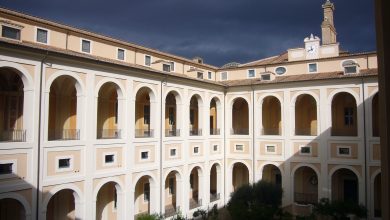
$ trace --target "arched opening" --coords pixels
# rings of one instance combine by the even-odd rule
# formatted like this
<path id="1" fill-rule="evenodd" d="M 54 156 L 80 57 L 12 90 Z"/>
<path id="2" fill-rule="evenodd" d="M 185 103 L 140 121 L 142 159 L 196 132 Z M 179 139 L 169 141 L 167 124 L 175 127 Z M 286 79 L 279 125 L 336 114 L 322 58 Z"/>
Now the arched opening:
<path id="1" fill-rule="evenodd" d="M 297 97 L 295 105 L 295 135 L 316 136 L 317 134 L 317 106 L 316 101 L 313 96 L 306 94 L 302 94 Z"/>
<path id="2" fill-rule="evenodd" d="M 297 169 L 294 174 L 294 202 L 300 204 L 316 204 L 318 201 L 318 177 L 316 173 L 312 168 L 305 166 L 304 166 Z"/>
<path id="3" fill-rule="evenodd" d="M 48 140 L 79 140 L 79 131 L 77 128 L 77 96 L 76 85 L 77 81 L 73 78 L 69 76 L 60 76 L 52 83 L 50 87 L 49 104 L 49 117 L 48 136 Z"/>
<path id="4" fill-rule="evenodd" d="M 165 206 L 165 217 L 169 217 L 174 215 L 179 209 L 180 211 L 180 201 L 179 199 L 181 195 L 180 194 L 180 187 L 181 187 L 179 183 L 180 179 L 180 174 L 176 171 L 171 171 L 168 175 L 165 180 L 165 191 L 164 189 L 165 198 L 164 202 Z"/>
<path id="5" fill-rule="evenodd" d="M 379 137 L 379 102 L 379 95 L 380 94 L 376 93 L 373 98 L 372 101 L 372 129 L 373 137 Z"/>
<path id="6" fill-rule="evenodd" d="M 237 98 L 236 100 L 235 98 L 232 108 L 232 130 L 231 134 L 236 135 L 248 135 L 249 133 L 249 109 L 248 104 L 245 99 L 241 98 Z"/>
<path id="7" fill-rule="evenodd" d="M 20 202 L 15 199 L 7 198 L 5 198 L 0 200 L 0 220 L 22 220 L 26 219 L 26 214 L 25 210 L 23 206 Z"/>
<path id="8" fill-rule="evenodd" d="M 213 202 L 219 200 L 221 197 L 220 192 L 221 194 L 221 168 L 219 164 L 215 164 L 211 167 L 210 174 L 210 202 Z"/>
<path id="9" fill-rule="evenodd" d="M 189 128 L 190 132 L 189 135 L 192 136 L 197 136 L 202 135 L 202 131 L 200 128 L 200 122 L 199 117 L 200 119 L 200 114 L 198 102 L 199 97 L 197 95 L 193 95 L 195 96 L 192 96 L 190 102 L 189 117 L 190 121 Z"/>
<path id="10" fill-rule="evenodd" d="M 220 129 L 218 126 L 218 117 L 217 100 L 219 103 L 219 100 L 215 98 L 213 98 L 210 102 L 210 114 L 209 118 L 210 128 L 210 135 L 220 135 Z"/>
<path id="11" fill-rule="evenodd" d="M 118 89 L 119 89 L 117 85 L 111 82 L 107 82 L 100 88 L 98 96 L 97 127 L 97 139 L 115 139 L 121 137 L 121 131 L 119 128 L 119 110 L 118 93 Z"/>
<path id="12" fill-rule="evenodd" d="M 380 173 L 375 177 L 374 182 L 374 217 L 378 218 L 382 217 L 382 197 L 381 180 L 381 173 Z"/>
<path id="13" fill-rule="evenodd" d="M 103 220 L 107 219 L 114 220 L 118 219 L 119 212 L 118 208 L 119 206 L 118 197 L 117 184 L 114 182 L 109 182 L 105 184 L 99 189 L 96 200 L 96 219 L 99 220 Z"/>
<path id="14" fill-rule="evenodd" d="M 136 95 L 135 108 L 135 136 L 136 138 L 140 138 L 153 137 L 153 130 L 151 124 L 151 107 L 150 96 L 151 90 L 148 88 L 144 87 L 139 90 Z"/>
<path id="15" fill-rule="evenodd" d="M 332 200 L 337 201 L 345 201 L 352 202 L 358 204 L 359 200 L 359 187 L 358 178 L 355 173 L 348 169 L 343 168 L 338 170 L 332 175 Z"/>
<path id="16" fill-rule="evenodd" d="M 134 196 L 134 210 L 135 216 L 143 214 L 153 214 L 153 210 L 152 206 L 156 198 L 151 198 L 155 196 L 151 190 L 152 189 L 154 189 L 154 182 L 150 176 L 142 176 L 137 182 L 135 187 Z"/>
<path id="17" fill-rule="evenodd" d="M 262 174 L 262 180 L 264 180 L 273 184 L 278 185 L 276 186 L 282 187 L 282 176 L 280 170 L 277 166 L 270 164 L 264 166 Z"/>
<path id="18" fill-rule="evenodd" d="M 354 97 L 350 94 L 346 92 L 340 92 L 333 97 L 332 104 L 332 125 L 331 132 L 332 136 L 357 136 L 357 110 L 356 101 Z"/>
<path id="19" fill-rule="evenodd" d="M 76 219 L 75 204 L 74 191 L 69 189 L 64 189 L 54 194 L 56 195 L 52 196 L 47 206 L 46 217 L 47 220 L 71 220 Z"/>
<path id="20" fill-rule="evenodd" d="M 196 168 L 193 168 L 190 174 L 190 180 L 189 182 L 190 186 L 189 201 L 189 205 L 190 209 L 193 209 L 201 206 L 202 204 L 202 200 L 201 196 L 202 188 L 201 190 L 202 185 L 201 176 L 201 169 L 198 167 L 194 167 Z"/>
<path id="21" fill-rule="evenodd" d="M 177 118 L 178 120 L 177 113 L 177 101 L 176 96 L 177 98 L 178 94 L 174 92 L 169 92 L 167 96 L 166 95 L 165 106 L 165 136 L 169 137 L 176 136 L 180 136 L 180 130 L 178 129 L 178 125 Z"/>
<path id="22" fill-rule="evenodd" d="M 24 129 L 23 121 L 24 101 L 24 86 L 23 82 L 21 78 L 17 72 L 10 68 L 0 68 L 0 141 L 15 142 L 26 142 L 26 132 Z"/>
<path id="23" fill-rule="evenodd" d="M 281 121 L 281 106 L 280 102 L 277 98 L 272 96 L 267 96 L 269 97 L 264 98 L 262 106 L 262 124 L 263 128 L 262 131 L 262 135 L 281 135 L 281 130 L 282 126 Z"/>
<path id="24" fill-rule="evenodd" d="M 243 163 L 237 162 L 239 163 L 235 163 L 233 167 L 232 178 L 233 191 L 235 191 L 242 186 L 245 185 L 249 184 L 249 171 L 247 167 Z"/>

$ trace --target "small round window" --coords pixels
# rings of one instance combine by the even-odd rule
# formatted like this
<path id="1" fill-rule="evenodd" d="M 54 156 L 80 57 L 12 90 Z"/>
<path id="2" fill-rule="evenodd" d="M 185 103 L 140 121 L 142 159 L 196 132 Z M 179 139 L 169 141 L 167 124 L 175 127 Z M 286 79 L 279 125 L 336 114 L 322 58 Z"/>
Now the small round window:
<path id="1" fill-rule="evenodd" d="M 284 75 L 282 74 L 286 73 L 286 68 L 284 67 L 278 67 L 275 69 L 275 73 L 279 75 Z"/>

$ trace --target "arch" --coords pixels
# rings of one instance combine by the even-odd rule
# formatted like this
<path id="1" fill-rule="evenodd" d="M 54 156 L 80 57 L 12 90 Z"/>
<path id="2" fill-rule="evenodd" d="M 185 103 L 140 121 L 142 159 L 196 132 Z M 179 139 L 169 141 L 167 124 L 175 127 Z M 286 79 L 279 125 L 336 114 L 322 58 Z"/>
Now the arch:
<path id="1" fill-rule="evenodd" d="M 83 195 L 81 190 L 74 184 L 64 184 L 55 187 L 48 192 L 47 191 L 48 196 L 45 199 L 44 198 L 42 203 L 43 211 L 46 212 L 47 206 L 51 198 L 58 192 L 62 190 L 71 190 L 75 193 L 73 195 L 75 199 L 75 202 L 81 202 L 83 199 Z"/>
<path id="2" fill-rule="evenodd" d="M 139 180 L 145 176 L 148 176 L 153 182 L 157 184 L 157 180 L 156 182 L 157 179 L 153 173 L 149 171 L 145 172 L 143 172 L 136 175 L 133 181 L 133 183 L 137 183 Z M 136 187 L 135 186 L 135 184 L 134 184 L 132 188 Z"/>
<path id="3" fill-rule="evenodd" d="M 371 179 L 371 204 L 371 214 L 373 218 L 378 218 L 382 217 L 382 188 L 381 190 L 382 185 L 381 178 L 382 180 L 381 171 L 380 169 L 378 170 L 372 174 Z"/>
<path id="4" fill-rule="evenodd" d="M 154 178 L 150 175 L 145 174 L 147 175 L 138 175 L 133 188 L 134 192 L 134 214 L 137 215 L 142 213 L 146 213 L 150 214 L 155 212 L 157 200 L 157 183 Z"/>
<path id="5" fill-rule="evenodd" d="M 13 199 L 17 201 L 23 206 L 26 219 L 28 220 L 31 219 L 31 208 L 26 198 L 19 194 L 12 192 L 8 192 L 6 193 L 1 193 L 0 196 L 0 200 L 5 199 Z"/>
<path id="6" fill-rule="evenodd" d="M 222 119 L 221 120 L 222 110 L 222 105 L 218 97 L 217 96 L 213 96 L 209 101 L 209 115 L 208 120 L 209 118 L 209 123 L 210 135 L 219 135 L 220 133 L 220 128 L 222 127 L 221 123 Z"/>
<path id="7" fill-rule="evenodd" d="M 346 166 L 338 166 L 330 170 L 330 176 L 331 196 L 332 200 L 343 200 L 343 201 L 347 200 L 353 202 L 359 203 L 361 195 L 360 196 L 361 181 L 359 173 L 352 167 Z"/>
<path id="8" fill-rule="evenodd" d="M 58 79 L 59 77 L 66 76 L 73 78 L 76 82 L 75 87 L 77 92 L 77 96 L 84 96 L 85 94 L 85 88 L 84 84 L 81 79 L 79 75 L 73 72 L 61 70 L 59 71 L 57 71 L 49 76 L 49 77 L 46 81 L 46 91 L 44 92 L 49 93 L 50 91 L 50 89 L 54 81 Z"/>
<path id="9" fill-rule="evenodd" d="M 315 93 L 311 91 L 299 91 L 301 92 L 297 92 L 292 96 L 291 101 L 291 106 L 295 106 L 296 102 L 298 97 L 302 95 L 307 95 L 311 96 L 315 99 L 316 103 L 316 106 L 319 106 L 320 100 L 319 101 L 319 96 Z"/>
<path id="10" fill-rule="evenodd" d="M 182 205 L 182 184 L 181 175 L 178 170 L 174 169 L 170 168 L 172 169 L 167 170 L 163 180 L 163 197 L 162 202 L 165 215 L 166 218 L 171 216 L 179 210 L 180 210 L 180 206 Z"/>
<path id="11" fill-rule="evenodd" d="M 195 96 L 198 102 L 198 104 L 200 107 L 204 105 L 204 97 L 200 94 L 197 92 L 191 92 L 188 96 L 188 97 L 192 97 L 190 99 L 190 101 L 193 96 L 194 98 Z"/>
<path id="12" fill-rule="evenodd" d="M 95 200 L 96 201 L 97 196 L 100 189 L 106 184 L 112 182 L 116 184 L 116 189 L 120 191 L 118 192 L 122 192 L 122 189 L 124 189 L 122 182 L 116 177 L 110 177 L 112 178 L 107 178 L 99 182 L 96 186 L 93 192 L 93 197 Z"/>
<path id="13" fill-rule="evenodd" d="M 198 136 L 202 135 L 203 107 L 203 101 L 201 96 L 197 93 L 193 93 L 189 101 L 189 124 L 190 136 Z"/>
<path id="14" fill-rule="evenodd" d="M 336 93 L 332 96 L 331 109 L 331 136 L 358 136 L 358 116 L 357 109 L 358 111 L 357 103 L 357 99 L 351 93 L 343 91 Z"/>
<path id="15" fill-rule="evenodd" d="M 360 98 L 358 94 L 356 92 L 349 88 L 342 88 L 340 89 L 336 89 L 329 93 L 327 103 L 328 101 L 328 105 L 331 105 L 333 100 L 336 95 L 343 92 L 348 93 L 353 96 L 355 100 L 357 105 L 360 104 Z"/>
<path id="16" fill-rule="evenodd" d="M 154 113 L 156 109 L 156 105 L 154 100 L 155 98 L 152 90 L 148 87 L 143 86 L 137 91 L 135 97 L 135 115 L 134 113 L 135 121 L 135 137 L 138 138 L 153 137 L 153 132 L 154 120 L 151 120 L 155 118 Z"/>
<path id="17" fill-rule="evenodd" d="M 168 137 L 180 136 L 181 118 L 181 111 L 182 109 L 180 108 L 181 104 L 181 97 L 179 92 L 175 90 L 170 90 L 167 94 L 166 92 L 164 107 L 164 115 L 165 113 L 164 119 L 165 136 Z"/>
<path id="18" fill-rule="evenodd" d="M 379 116 L 379 92 L 376 92 L 374 96 L 372 96 L 371 101 L 371 117 L 372 127 L 371 125 L 372 130 L 371 130 L 373 138 L 374 137 L 379 137 L 379 130 L 380 128 L 379 123 L 380 125 Z"/>
<path id="19" fill-rule="evenodd" d="M 22 65 L 11 62 L 5 61 L 0 61 L 0 69 L 3 68 L 10 68 L 16 70 L 16 71 L 21 78 L 23 82 L 24 87 L 24 91 L 31 90 L 33 90 L 33 79 L 28 70 L 23 67 Z"/>
<path id="20" fill-rule="evenodd" d="M 142 83 L 138 85 L 134 88 L 134 92 L 133 95 L 134 95 L 133 99 L 135 100 L 138 92 L 142 90 L 144 90 L 149 91 L 149 95 L 151 103 L 152 102 L 156 102 L 157 100 L 156 94 L 158 94 L 159 93 L 155 90 L 156 89 L 152 87 L 147 84 L 143 83 Z"/>
<path id="21" fill-rule="evenodd" d="M 120 81 L 116 79 L 111 79 L 105 78 L 101 80 L 97 83 L 97 84 L 95 88 L 95 97 L 99 97 L 99 94 L 102 87 L 108 83 L 111 83 L 114 84 L 117 88 L 116 92 L 117 90 L 118 99 L 126 99 L 125 94 L 125 90 L 123 86 L 120 82 Z"/>
<path id="22" fill-rule="evenodd" d="M 300 164 L 296 166 L 292 169 L 291 176 L 294 177 L 295 173 L 299 168 L 304 167 L 308 167 L 314 170 L 316 174 L 319 178 L 320 174 L 320 172 L 314 165 L 306 163 L 300 163 Z"/>
<path id="23" fill-rule="evenodd" d="M 221 193 L 223 192 L 222 187 L 222 168 L 221 163 L 217 162 L 213 162 L 215 163 L 212 163 L 209 169 L 210 179 L 209 177 L 210 185 L 209 190 L 210 202 L 214 202 L 220 199 L 221 197 Z"/>
<path id="24" fill-rule="evenodd" d="M 183 104 L 182 103 L 182 99 L 183 95 L 182 94 L 179 90 L 175 89 L 171 88 L 173 89 L 169 89 L 166 91 L 165 92 L 163 98 L 164 96 L 166 100 L 166 96 L 167 97 L 169 93 L 172 93 L 175 97 L 177 105 Z"/>
<path id="25" fill-rule="evenodd" d="M 236 162 L 232 163 L 232 187 L 232 191 L 234 191 L 238 188 L 244 185 L 249 184 L 250 184 L 250 180 L 251 178 L 249 166 L 245 163 L 239 162 Z M 238 172 L 237 170 L 238 168 Z"/>
<path id="26" fill-rule="evenodd" d="M 294 167 L 292 174 L 292 179 L 293 179 L 292 183 L 293 201 L 300 204 L 314 204 L 318 202 L 319 189 L 322 189 L 319 185 L 319 180 L 320 176 L 318 170 L 311 164 L 302 164 Z M 312 166 L 307 166 L 307 165 L 311 165 Z"/>
<path id="27" fill-rule="evenodd" d="M 282 106 L 281 102 L 279 98 L 273 95 L 268 95 L 270 96 L 266 96 L 261 99 L 261 124 L 262 130 L 261 134 L 264 135 L 281 135 L 282 131 L 281 131 L 283 126 L 282 125 Z"/>
<path id="28" fill-rule="evenodd" d="M 170 168 L 166 171 L 165 172 L 164 179 L 166 179 L 171 172 L 173 172 L 177 174 L 176 176 L 180 178 L 181 180 L 182 174 L 178 169 L 172 168 Z"/>
<path id="29" fill-rule="evenodd" d="M 258 102 L 261 106 L 265 98 L 269 97 L 271 96 L 276 98 L 281 103 L 283 103 L 283 99 L 279 94 L 275 93 L 271 93 L 267 92 L 268 93 L 263 93 L 262 95 L 258 97 L 257 102 L 257 104 Z"/>
<path id="30" fill-rule="evenodd" d="M 295 97 L 294 112 L 294 125 L 295 135 L 317 136 L 318 132 L 318 127 L 319 129 L 318 122 L 318 103 L 315 98 L 310 94 L 302 94 Z M 306 114 L 302 114 L 303 111 Z"/>
<path id="31" fill-rule="evenodd" d="M 122 218 L 122 208 L 123 194 L 121 182 L 116 179 L 118 178 L 109 178 L 102 181 L 96 186 L 93 199 L 94 199 L 94 213 L 96 219 L 107 219 L 104 217 L 110 216 L 111 219 L 118 219 L 118 220 Z M 112 206 L 112 209 L 108 208 L 108 206 Z M 114 212 L 113 209 L 117 209 Z M 100 195 L 102 197 L 100 200 Z"/>
<path id="32" fill-rule="evenodd" d="M 267 164 L 262 165 L 261 172 L 261 180 L 266 180 L 264 181 L 270 182 L 281 187 L 282 185 L 283 178 L 282 177 L 282 171 L 278 165 L 275 165 L 271 163 L 267 163 Z"/>
<path id="33" fill-rule="evenodd" d="M 201 167 L 199 166 L 194 166 L 190 169 L 189 180 L 190 191 L 189 200 L 189 204 L 190 210 L 200 206 L 203 198 L 203 183 L 202 185 L 203 179 L 203 172 Z"/>
<path id="34" fill-rule="evenodd" d="M 231 109 L 232 120 L 231 121 L 232 125 L 231 127 L 232 131 L 231 134 L 236 135 L 248 135 L 249 133 L 249 127 L 250 121 L 249 123 L 250 117 L 249 102 L 244 98 L 240 97 L 236 97 L 232 102 Z"/>

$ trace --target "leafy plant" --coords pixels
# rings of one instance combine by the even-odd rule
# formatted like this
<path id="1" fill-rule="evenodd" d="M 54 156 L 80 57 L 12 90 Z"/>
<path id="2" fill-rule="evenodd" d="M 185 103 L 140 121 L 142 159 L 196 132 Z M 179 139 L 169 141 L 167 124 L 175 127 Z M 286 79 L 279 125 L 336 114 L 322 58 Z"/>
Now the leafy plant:
<path id="1" fill-rule="evenodd" d="M 318 215 L 327 216 L 333 217 L 333 218 L 337 220 L 348 219 L 348 215 L 354 215 L 359 218 L 366 218 L 367 216 L 367 210 L 365 206 L 357 204 L 356 202 L 350 201 L 332 201 L 332 203 L 329 199 L 325 198 L 322 198 L 318 204 L 314 206 L 314 213 Z"/>
<path id="2" fill-rule="evenodd" d="M 137 219 L 138 220 L 162 220 L 164 219 L 163 215 L 159 214 L 142 214 L 138 216 Z"/>

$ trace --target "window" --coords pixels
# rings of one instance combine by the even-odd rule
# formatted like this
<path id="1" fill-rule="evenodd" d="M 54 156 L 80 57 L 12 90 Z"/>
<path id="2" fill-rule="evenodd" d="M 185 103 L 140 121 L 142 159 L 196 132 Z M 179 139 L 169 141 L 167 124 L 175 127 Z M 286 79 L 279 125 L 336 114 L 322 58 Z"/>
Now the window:
<path id="1" fill-rule="evenodd" d="M 300 152 L 298 152 L 302 155 L 311 155 L 311 146 L 301 146 L 300 148 Z"/>
<path id="2" fill-rule="evenodd" d="M 21 30 L 16 28 L 8 27 L 10 26 L 4 26 L 3 24 L 2 29 L 2 37 L 8 38 L 11 39 L 20 40 L 20 34 Z"/>
<path id="3" fill-rule="evenodd" d="M 208 72 L 208 79 L 212 79 L 212 72 Z"/>
<path id="4" fill-rule="evenodd" d="M 174 72 L 175 70 L 175 63 L 174 62 L 170 62 L 170 71 Z"/>
<path id="5" fill-rule="evenodd" d="M 36 40 L 37 42 L 47 44 L 48 42 L 48 31 L 40 28 L 37 28 L 37 32 L 36 35 L 37 33 Z"/>
<path id="6" fill-rule="evenodd" d="M 169 125 L 173 125 L 175 124 L 175 120 L 174 109 L 173 107 L 169 107 L 168 111 L 169 117 Z"/>
<path id="7" fill-rule="evenodd" d="M 272 80 L 271 79 L 271 75 L 269 74 L 262 74 L 261 76 L 261 80 L 266 81 Z"/>
<path id="8" fill-rule="evenodd" d="M 169 193 L 170 195 L 174 195 L 175 193 L 174 182 L 174 178 L 170 177 L 172 178 L 169 178 L 169 184 L 168 182 L 169 189 Z"/>
<path id="9" fill-rule="evenodd" d="M 310 63 L 309 65 L 308 63 L 309 72 L 312 73 L 317 72 L 317 63 Z"/>
<path id="10" fill-rule="evenodd" d="M 357 67 L 355 66 L 346 66 L 348 67 L 344 67 L 344 71 L 346 75 L 347 74 L 357 73 Z"/>
<path id="11" fill-rule="evenodd" d="M 145 55 L 145 66 L 151 66 L 151 56 L 147 55 Z"/>
<path id="12" fill-rule="evenodd" d="M 62 159 L 59 159 L 58 162 L 58 167 L 59 169 L 63 169 L 70 168 L 70 158 L 66 158 Z"/>
<path id="13" fill-rule="evenodd" d="M 351 148 L 348 146 L 337 146 L 337 152 L 338 156 L 351 156 Z"/>
<path id="14" fill-rule="evenodd" d="M 86 53 L 90 53 L 91 51 L 91 42 L 87 40 L 83 39 L 82 42 L 82 47 L 81 45 L 82 52 Z"/>
<path id="15" fill-rule="evenodd" d="M 196 154 L 200 153 L 199 152 L 199 147 L 194 147 L 193 149 L 193 153 Z"/>
<path id="16" fill-rule="evenodd" d="M 281 75 L 285 74 L 287 70 L 286 69 L 285 67 L 278 67 L 275 69 L 275 73 L 279 75 Z"/>
<path id="17" fill-rule="evenodd" d="M 252 70 L 248 70 L 248 78 L 252 78 L 255 77 L 255 70 L 251 69 Z"/>
<path id="18" fill-rule="evenodd" d="M 213 149 L 214 151 L 218 151 L 218 145 L 213 145 Z"/>
<path id="19" fill-rule="evenodd" d="M 222 72 L 221 75 L 221 80 L 227 80 L 228 78 L 228 76 L 227 72 Z"/>
<path id="20" fill-rule="evenodd" d="M 168 72 L 172 71 L 171 70 L 171 65 L 169 64 L 163 64 L 163 71 Z"/>
<path id="21" fill-rule="evenodd" d="M 115 158 L 114 154 L 107 154 L 109 155 L 105 155 L 105 163 L 114 163 L 115 162 Z"/>
<path id="22" fill-rule="evenodd" d="M 144 186 L 144 202 L 149 202 L 150 200 L 150 183 L 145 183 Z"/>
<path id="23" fill-rule="evenodd" d="M 170 155 L 171 157 L 175 157 L 176 155 L 176 149 L 170 149 Z"/>
<path id="24" fill-rule="evenodd" d="M 203 79 L 203 73 L 201 72 L 197 72 L 197 78 L 199 79 Z"/>
<path id="25" fill-rule="evenodd" d="M 269 153 L 276 153 L 276 146 L 274 145 L 266 145 L 266 152 Z"/>
<path id="26" fill-rule="evenodd" d="M 344 124 L 347 126 L 353 126 L 353 108 L 349 107 L 345 107 L 347 108 L 344 108 Z"/>
<path id="27" fill-rule="evenodd" d="M 125 50 L 123 49 L 118 48 L 117 55 L 117 59 L 120 60 L 125 60 Z"/>
<path id="28" fill-rule="evenodd" d="M 150 123 L 150 105 L 144 105 L 144 110 L 143 108 L 144 112 L 144 124 L 149 125 Z"/>
<path id="29" fill-rule="evenodd" d="M 149 152 L 147 151 L 143 151 L 145 152 L 141 152 L 141 159 L 143 160 L 147 160 L 149 157 Z"/>
<path id="30" fill-rule="evenodd" d="M 11 174 L 13 173 L 13 163 L 1 163 L 0 166 L 0 175 Z"/>
<path id="31" fill-rule="evenodd" d="M 353 74 L 358 72 L 358 71 L 357 67 L 360 65 L 353 60 L 346 60 L 342 62 L 342 66 L 344 69 L 344 74 Z"/>
<path id="32" fill-rule="evenodd" d="M 243 151 L 244 150 L 244 146 L 240 144 L 236 144 L 235 147 L 235 151 Z"/>

